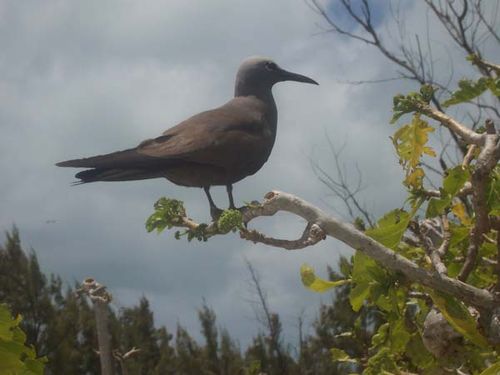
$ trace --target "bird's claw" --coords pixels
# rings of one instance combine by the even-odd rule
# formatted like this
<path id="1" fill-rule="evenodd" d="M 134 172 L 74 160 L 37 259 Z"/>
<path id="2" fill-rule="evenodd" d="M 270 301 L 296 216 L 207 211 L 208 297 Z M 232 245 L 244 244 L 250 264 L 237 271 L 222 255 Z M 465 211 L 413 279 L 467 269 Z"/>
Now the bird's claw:
<path id="1" fill-rule="evenodd" d="M 219 221 L 218 220 L 223 212 L 224 211 L 216 207 L 211 207 L 210 210 L 211 217 L 213 222 Z"/>
<path id="2" fill-rule="evenodd" d="M 247 206 L 241 206 L 243 207 L 235 208 L 235 209 L 239 211 L 244 219 L 245 216 L 245 213 L 251 209 Z M 248 222 L 243 219 L 243 224 L 246 229 L 248 226 Z"/>

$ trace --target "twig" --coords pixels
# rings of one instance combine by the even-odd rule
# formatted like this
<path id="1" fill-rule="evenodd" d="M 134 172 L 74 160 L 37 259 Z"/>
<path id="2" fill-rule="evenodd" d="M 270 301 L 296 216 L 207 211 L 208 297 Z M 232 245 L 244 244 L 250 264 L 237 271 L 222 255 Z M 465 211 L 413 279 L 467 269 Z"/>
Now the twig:
<path id="1" fill-rule="evenodd" d="M 442 215 L 441 219 L 442 223 L 443 236 L 443 240 L 439 248 L 438 247 L 437 252 L 441 258 L 443 256 L 447 253 L 450 244 L 451 238 L 451 233 L 449 229 L 449 223 L 448 219 L 446 215 Z"/>
<path id="2" fill-rule="evenodd" d="M 462 167 L 464 167 L 464 168 L 468 166 L 474 157 L 474 154 L 477 148 L 477 145 L 473 144 L 469 146 L 466 154 L 464 158 L 463 157 Z"/>
<path id="3" fill-rule="evenodd" d="M 420 225 L 414 226 L 411 228 L 417 234 L 424 249 L 429 257 L 434 268 L 440 275 L 447 275 L 447 269 L 441 258 L 445 253 L 449 245 L 450 237 L 447 218 L 443 220 L 439 227 L 442 227 L 443 233 L 438 233 L 434 225 L 431 225 L 428 219 L 423 221 Z M 441 239 L 442 239 L 440 247 L 436 249 L 435 243 L 436 243 Z M 443 230 L 446 222 L 447 231 Z"/>
<path id="4" fill-rule="evenodd" d="M 467 181 L 461 189 L 457 192 L 456 196 L 460 198 L 464 198 L 469 195 L 473 192 L 471 183 Z M 421 190 L 422 194 L 430 198 L 434 197 L 437 198 L 442 198 L 442 194 L 441 191 L 437 190 L 436 190 L 425 189 Z"/>
<path id="5" fill-rule="evenodd" d="M 289 240 L 270 238 L 255 230 L 240 229 L 240 237 L 244 239 L 249 240 L 255 243 L 259 242 L 268 245 L 283 248 L 287 250 L 293 250 L 302 249 L 306 247 L 311 246 L 326 238 L 325 234 L 319 226 L 315 224 L 308 223 L 301 237 L 296 240 Z"/>

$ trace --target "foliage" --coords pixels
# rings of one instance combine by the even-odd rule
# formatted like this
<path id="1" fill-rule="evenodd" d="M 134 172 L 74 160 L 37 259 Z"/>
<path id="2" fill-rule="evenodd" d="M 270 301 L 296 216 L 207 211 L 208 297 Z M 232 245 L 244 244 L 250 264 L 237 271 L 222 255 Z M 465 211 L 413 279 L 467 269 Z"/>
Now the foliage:
<path id="1" fill-rule="evenodd" d="M 182 218 L 186 216 L 186 212 L 183 204 L 184 203 L 178 200 L 161 197 L 154 205 L 155 212 L 146 220 L 146 228 L 149 233 L 155 230 L 160 234 L 165 228 L 170 229 L 174 226 L 182 222 Z"/>
<path id="2" fill-rule="evenodd" d="M 358 313 L 367 308 L 375 308 L 383 321 L 373 335 L 366 356 L 353 355 L 334 345 L 330 348 L 333 361 L 341 363 L 355 363 L 362 367 L 363 374 L 397 373 L 404 371 L 423 373 L 440 373 L 445 368 L 470 373 L 498 373 L 499 362 L 492 364 L 498 356 L 497 347 L 488 341 L 488 331 L 479 328 L 478 311 L 456 298 L 411 282 L 401 275 L 389 271 L 361 251 L 357 251 L 353 257 L 348 297 L 353 313 Z M 365 234 L 431 272 L 435 266 L 429 255 L 441 246 L 440 258 L 450 277 L 456 277 L 462 268 L 465 258 L 469 256 L 469 248 L 478 213 L 474 209 L 470 196 L 463 192 L 464 186 L 475 186 L 473 181 L 476 165 L 472 161 L 479 156 L 477 151 L 471 161 L 446 168 L 439 191 L 431 194 L 425 183 L 426 171 L 422 164 L 423 156 L 435 157 L 436 153 L 428 144 L 430 135 L 436 128 L 422 117 L 430 115 L 429 103 L 436 90 L 425 84 L 420 91 L 394 97 L 393 124 L 405 114 L 412 114 L 411 122 L 400 126 L 391 138 L 405 175 L 403 183 L 408 192 L 409 211 L 399 207 L 384 215 L 373 228 L 366 229 Z M 437 308 L 450 326 L 461 335 L 461 343 L 456 352 L 435 358 L 425 345 L 426 326 L 425 321 L 431 305 Z M 475 265 L 467 280 L 469 284 L 479 288 L 494 288 L 498 277 L 494 266 L 497 256 L 498 232 L 492 227 L 483 234 L 489 241 L 480 241 L 479 254 L 485 261 Z M 498 96 L 498 78 L 482 77 L 477 80 L 463 80 L 459 82 L 459 87 L 442 106 L 449 106 L 470 101 L 489 90 L 493 95 Z M 500 168 L 498 164 L 486 178 L 485 201 L 489 216 L 498 216 L 500 204 Z M 323 292 L 344 284 L 326 283 L 318 280 L 312 271 L 305 265 L 301 271 L 303 283 L 311 290 Z M 438 234 L 433 237 L 425 232 L 430 225 Z M 422 220 L 417 214 L 421 212 L 426 212 Z M 407 241 L 404 236 L 412 237 L 412 241 Z M 315 281 L 319 286 L 311 287 Z"/>
<path id="3" fill-rule="evenodd" d="M 20 327 L 21 317 L 13 319 L 6 305 L 0 304 L 0 373 L 5 374 L 39 375 L 43 374 L 45 358 L 37 358 L 36 353 L 33 347 L 25 345 L 26 339 L 26 335 Z"/>
<path id="4" fill-rule="evenodd" d="M 109 310 L 110 318 L 110 330 L 113 348 L 124 354 L 134 346 L 142 351 L 125 362 L 129 375 L 171 375 L 212 374 L 231 375 L 235 374 L 256 375 L 261 373 L 298 375 L 308 373 L 299 369 L 313 366 L 326 369 L 313 374 L 328 374 L 332 365 L 331 356 L 322 353 L 328 353 L 330 348 L 315 336 L 305 338 L 297 360 L 292 352 L 293 348 L 278 340 L 278 347 L 266 333 L 259 332 L 245 349 L 233 338 L 228 330 L 219 326 L 214 310 L 204 301 L 198 312 L 202 341 L 198 342 L 181 324 L 171 329 L 155 326 L 154 317 L 147 299 L 143 297 L 135 306 Z M 92 309 L 85 300 L 77 298 L 74 287 L 64 288 L 60 279 L 56 276 L 48 277 L 41 271 L 34 251 L 28 253 L 22 249 L 19 232 L 15 229 L 8 233 L 5 244 L 0 246 L 0 300 L 8 305 L 15 314 L 22 314 L 24 320 L 7 318 L 9 326 L 16 325 L 17 338 L 22 338 L 18 326 L 27 332 L 26 339 L 28 346 L 13 346 L 17 350 L 26 351 L 25 360 L 35 369 L 35 364 L 32 360 L 34 353 L 47 357 L 45 375 L 99 374 L 99 361 L 95 351 L 97 344 L 94 315 Z M 4 310 L 0 306 L 0 347 L 6 331 Z M 271 321 L 275 332 L 281 333 L 281 319 L 277 313 L 271 313 Z M 337 319 L 321 323 L 322 329 L 336 329 Z M 0 349 L 0 372 L 4 373 L 2 365 L 9 363 L 1 360 L 3 353 Z M 20 372 L 24 374 L 41 374 L 41 372 Z M 353 315 L 349 313 L 345 318 L 352 319 Z M 360 328 L 359 335 L 364 331 Z"/>
<path id="5" fill-rule="evenodd" d="M 222 233 L 227 233 L 231 231 L 235 231 L 242 226 L 242 214 L 239 210 L 233 209 L 229 209 L 224 211 L 220 216 L 217 222 L 217 226 Z"/>
<path id="6" fill-rule="evenodd" d="M 412 92 L 406 95 L 398 94 L 393 99 L 393 116 L 390 122 L 395 123 L 402 116 L 406 114 L 414 112 L 423 104 L 428 104 L 431 100 L 436 89 L 430 85 L 423 85 L 419 92 Z"/>
<path id="7" fill-rule="evenodd" d="M 423 154 L 431 156 L 436 156 L 435 151 L 430 147 L 426 145 L 428 141 L 429 133 L 435 131 L 426 121 L 422 120 L 420 114 L 415 114 L 412 119 L 411 123 L 403 126 L 398 130 L 394 134 L 391 138 L 393 142 L 400 160 L 399 161 L 406 173 L 406 177 L 403 183 L 409 188 L 418 189 L 422 187 L 422 182 L 424 175 L 424 171 L 420 166 L 420 160 Z"/>
<path id="8" fill-rule="evenodd" d="M 146 229 L 149 233 L 156 230 L 159 234 L 165 229 L 170 229 L 174 227 L 183 227 L 188 228 L 182 231 L 177 231 L 173 234 L 177 240 L 182 237 L 186 237 L 188 241 L 195 239 L 199 241 L 207 241 L 209 237 L 215 234 L 226 234 L 242 228 L 243 222 L 243 217 L 241 211 L 236 209 L 229 209 L 222 212 L 215 224 L 210 226 L 204 223 L 200 224 L 193 224 L 187 217 L 183 202 L 173 199 L 162 197 L 154 204 L 154 212 L 149 217 L 146 222 Z"/>

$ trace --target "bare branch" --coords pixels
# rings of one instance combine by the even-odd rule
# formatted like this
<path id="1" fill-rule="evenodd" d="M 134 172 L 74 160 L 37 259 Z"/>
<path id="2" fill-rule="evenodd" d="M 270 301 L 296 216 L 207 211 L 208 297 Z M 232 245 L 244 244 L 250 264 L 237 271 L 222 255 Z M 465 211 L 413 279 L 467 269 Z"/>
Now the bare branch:
<path id="1" fill-rule="evenodd" d="M 500 36 L 495 30 L 492 24 L 486 20 L 483 11 L 481 7 L 481 0 L 476 0 L 475 5 L 476 12 L 478 16 L 483 23 L 486 27 L 490 34 L 491 35 L 495 38 L 498 43 L 500 44 Z M 494 18 L 496 19 L 496 13 Z"/>
<path id="2" fill-rule="evenodd" d="M 288 240 L 271 238 L 255 230 L 246 230 L 244 229 L 240 230 L 240 237 L 244 239 L 249 240 L 255 243 L 262 243 L 268 245 L 282 248 L 288 250 L 293 250 L 302 249 L 309 246 L 313 246 L 320 241 L 326 239 L 326 236 L 321 228 L 315 224 L 308 223 L 301 237 L 296 240 Z"/>
<path id="3" fill-rule="evenodd" d="M 125 364 L 126 360 L 130 358 L 140 352 L 142 350 L 134 347 L 124 354 L 117 350 L 114 350 L 113 353 L 114 358 L 117 360 L 120 366 L 121 371 L 121 375 L 128 375 L 128 370 Z"/>
<path id="4" fill-rule="evenodd" d="M 414 223 L 412 229 L 419 239 L 421 244 L 430 260 L 434 268 L 440 275 L 447 275 L 447 269 L 444 263 L 442 262 L 441 257 L 446 251 L 448 247 L 450 239 L 450 234 L 448 230 L 445 238 L 444 223 L 443 219 L 440 223 L 432 219 L 426 219 L 419 223 Z M 436 244 L 441 241 L 440 247 L 436 249 Z M 446 220 L 446 226 L 448 223 L 446 218 Z"/>
<path id="5" fill-rule="evenodd" d="M 357 195 L 362 189 L 362 179 L 361 172 L 357 164 L 355 166 L 357 174 L 357 183 L 354 184 L 346 178 L 346 167 L 341 164 L 341 155 L 346 144 L 344 144 L 338 151 L 328 134 L 326 136 L 334 162 L 334 169 L 335 177 L 321 167 L 318 162 L 310 158 L 310 162 L 313 169 L 319 180 L 333 192 L 334 196 L 342 200 L 349 213 L 350 219 L 355 220 L 358 215 L 361 215 L 370 228 L 374 226 L 374 221 L 369 212 L 359 200 Z"/>
<path id="6" fill-rule="evenodd" d="M 474 154 L 477 148 L 478 147 L 474 144 L 468 147 L 468 150 L 463 160 L 462 165 L 464 168 L 468 166 L 474 157 Z"/>
<path id="7" fill-rule="evenodd" d="M 499 137 L 496 133 L 494 125 L 491 120 L 486 120 L 486 133 L 481 135 L 484 137 L 484 146 L 481 151 L 474 166 L 474 170 L 471 177 L 471 182 L 473 190 L 472 198 L 472 202 L 476 218 L 474 226 L 470 233 L 470 240 L 465 262 L 457 278 L 460 280 L 465 281 L 473 269 L 475 265 L 479 248 L 484 240 L 484 234 L 490 230 L 491 226 L 490 220 L 488 214 L 488 208 L 486 198 L 489 175 L 500 159 L 500 151 Z"/>

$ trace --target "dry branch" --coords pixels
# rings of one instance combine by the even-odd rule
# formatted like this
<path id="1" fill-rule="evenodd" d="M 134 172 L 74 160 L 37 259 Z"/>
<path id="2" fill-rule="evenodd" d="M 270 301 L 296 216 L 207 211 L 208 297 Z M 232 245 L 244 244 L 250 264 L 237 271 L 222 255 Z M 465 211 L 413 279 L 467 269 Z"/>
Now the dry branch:
<path id="1" fill-rule="evenodd" d="M 100 284 L 92 278 L 86 278 L 82 283 L 81 287 L 76 291 L 78 295 L 87 295 L 93 303 L 96 321 L 96 326 L 99 350 L 98 350 L 101 366 L 101 375 L 113 375 L 113 361 L 111 347 L 111 337 L 109 333 L 108 312 L 108 304 L 111 300 L 111 294 L 107 292 L 106 287 Z"/>

